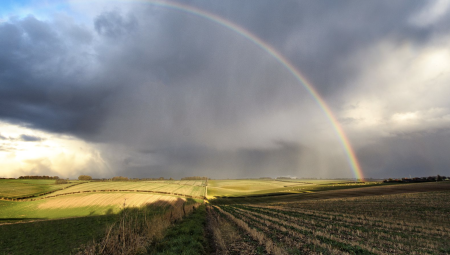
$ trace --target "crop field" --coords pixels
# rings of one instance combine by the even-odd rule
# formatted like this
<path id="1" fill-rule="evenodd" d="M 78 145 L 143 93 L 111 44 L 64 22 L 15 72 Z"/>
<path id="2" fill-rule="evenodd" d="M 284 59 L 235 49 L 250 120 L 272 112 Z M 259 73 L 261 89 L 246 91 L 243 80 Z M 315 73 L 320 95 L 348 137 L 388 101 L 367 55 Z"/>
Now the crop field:
<path id="1" fill-rule="evenodd" d="M 374 186 L 383 186 L 387 185 L 380 182 L 360 182 L 336 180 L 276 180 L 254 179 L 250 179 L 248 180 L 210 180 L 208 183 L 208 190 L 207 194 L 208 198 L 246 197 L 252 197 L 265 196 L 293 194 L 305 194 L 313 192 L 329 190 L 343 189 L 363 187 Z"/>
<path id="2" fill-rule="evenodd" d="M 204 186 L 206 185 L 206 181 L 204 180 L 159 180 L 154 182 L 164 182 L 173 184 L 186 185 L 200 186 Z M 149 182 L 151 182 L 150 180 Z"/>
<path id="3" fill-rule="evenodd" d="M 243 247 L 250 246 L 252 250 L 259 250 L 263 253 L 278 254 L 341 254 L 345 253 L 356 254 L 446 254 L 450 253 L 450 191 L 376 196 L 370 196 L 355 198 L 331 199 L 261 205 L 250 204 L 214 206 L 210 211 L 209 216 L 216 226 L 214 237 L 217 246 L 226 252 L 238 255 L 238 251 L 232 252 L 235 246 Z M 230 227 L 239 236 L 230 237 Z M 250 237 L 246 244 L 237 244 L 242 240 Z"/>
<path id="4" fill-rule="evenodd" d="M 18 198 L 28 196 L 37 195 L 61 189 L 71 185 L 72 184 L 55 184 L 55 180 L 40 180 L 18 179 L 0 179 L 0 198 Z"/>
<path id="5" fill-rule="evenodd" d="M 250 179 L 248 180 L 210 180 L 208 183 L 208 196 L 212 197 L 227 196 L 237 196 L 254 195 L 268 193 L 285 192 L 289 191 L 293 192 L 300 191 L 303 189 L 309 189 L 313 186 L 319 185 L 316 183 L 300 180 L 276 180 L 254 179 Z M 319 183 L 333 183 L 337 181 L 332 180 L 326 181 L 324 180 Z"/>
<path id="6" fill-rule="evenodd" d="M 33 201 L 16 202 L 10 201 L 0 201 L 0 222 L 9 222 L 26 221 L 40 219 L 51 219 L 71 217 L 76 217 L 111 214 L 117 213 L 125 207 L 137 207 L 145 205 L 165 206 L 168 205 L 178 206 L 186 201 L 186 198 L 182 197 L 144 193 L 127 193 L 113 192 L 111 193 L 98 193 L 76 194 L 51 198 L 41 200 Z"/>
<path id="7" fill-rule="evenodd" d="M 54 192 L 45 196 L 46 197 L 50 197 L 83 192 L 98 192 L 121 191 L 125 191 L 138 192 L 142 191 L 162 193 L 169 194 L 181 195 L 185 195 L 195 197 L 204 197 L 205 193 L 205 187 L 201 186 L 193 185 L 188 185 L 168 182 L 148 181 L 141 181 L 137 182 L 91 182 L 85 183 Z M 196 182 L 191 181 L 192 184 Z"/>

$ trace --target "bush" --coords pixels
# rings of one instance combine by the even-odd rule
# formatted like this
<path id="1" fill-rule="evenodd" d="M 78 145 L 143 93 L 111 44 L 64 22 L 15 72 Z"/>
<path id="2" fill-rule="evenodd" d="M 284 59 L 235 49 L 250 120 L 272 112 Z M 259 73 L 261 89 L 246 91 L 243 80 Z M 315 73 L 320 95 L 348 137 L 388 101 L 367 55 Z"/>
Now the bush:
<path id="1" fill-rule="evenodd" d="M 80 175 L 78 178 L 78 180 L 92 180 L 92 177 L 88 175 Z"/>
<path id="2" fill-rule="evenodd" d="M 128 177 L 118 176 L 114 177 L 113 176 L 112 181 L 127 181 L 130 179 Z"/>
<path id="3" fill-rule="evenodd" d="M 56 179 L 55 182 L 55 184 L 68 184 L 69 183 L 68 180 L 64 179 Z"/>

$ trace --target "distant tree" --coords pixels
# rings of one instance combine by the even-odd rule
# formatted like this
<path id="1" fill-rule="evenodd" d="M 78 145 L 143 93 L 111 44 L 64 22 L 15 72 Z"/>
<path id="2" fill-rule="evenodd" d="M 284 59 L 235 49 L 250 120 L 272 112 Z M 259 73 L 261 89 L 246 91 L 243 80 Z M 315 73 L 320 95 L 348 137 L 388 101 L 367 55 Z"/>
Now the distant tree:
<path id="1" fill-rule="evenodd" d="M 180 179 L 182 180 L 205 180 L 209 179 L 207 177 L 193 176 L 191 177 L 184 177 Z"/>
<path id="2" fill-rule="evenodd" d="M 115 176 L 117 177 L 113 177 L 112 180 L 113 181 L 129 181 L 129 178 L 127 177 L 119 176 Z"/>
<path id="3" fill-rule="evenodd" d="M 175 180 L 173 178 L 169 178 L 169 180 Z"/>
<path id="4" fill-rule="evenodd" d="M 92 177 L 88 175 L 80 175 L 78 178 L 78 180 L 92 180 Z"/>
<path id="5" fill-rule="evenodd" d="M 59 179 L 59 177 L 57 176 L 20 176 L 19 179 Z"/>

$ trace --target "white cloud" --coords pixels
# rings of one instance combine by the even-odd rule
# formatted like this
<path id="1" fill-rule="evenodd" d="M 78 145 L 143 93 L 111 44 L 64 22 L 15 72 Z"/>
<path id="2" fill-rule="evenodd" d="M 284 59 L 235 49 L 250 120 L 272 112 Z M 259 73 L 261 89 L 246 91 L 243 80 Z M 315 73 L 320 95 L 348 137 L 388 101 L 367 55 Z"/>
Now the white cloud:
<path id="1" fill-rule="evenodd" d="M 108 172 L 109 168 L 94 145 L 70 136 L 55 135 L 42 131 L 36 130 L 21 126 L 4 122 L 0 122 L 0 176 L 5 177 L 17 177 L 21 175 L 57 175 L 61 177 L 69 177 L 73 178 L 85 172 L 97 172 L 101 175 L 103 173 Z M 20 138 L 25 136 L 40 138 L 35 141 L 27 141 Z"/>
<path id="2" fill-rule="evenodd" d="M 450 104 L 447 99 L 450 92 L 450 52 L 447 45 L 439 42 L 446 40 L 436 40 L 422 48 L 406 43 L 398 45 L 390 41 L 384 41 L 360 52 L 354 57 L 355 69 L 357 64 L 361 67 L 360 74 L 352 83 L 348 90 L 342 96 L 347 103 L 339 113 L 340 118 L 354 120 L 345 124 L 348 129 L 362 133 L 370 133 L 377 136 L 390 135 L 397 133 L 423 131 L 430 132 L 434 130 L 450 127 Z"/>

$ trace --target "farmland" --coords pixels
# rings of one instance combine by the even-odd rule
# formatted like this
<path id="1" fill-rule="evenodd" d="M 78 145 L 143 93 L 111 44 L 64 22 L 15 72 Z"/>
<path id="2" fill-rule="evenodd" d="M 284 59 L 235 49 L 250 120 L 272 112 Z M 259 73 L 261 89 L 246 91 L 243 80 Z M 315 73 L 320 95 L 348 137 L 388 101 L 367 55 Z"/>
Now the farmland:
<path id="1" fill-rule="evenodd" d="M 285 179 L 281 180 L 277 179 L 273 180 L 257 179 L 248 179 L 246 180 L 212 180 L 208 182 L 208 197 L 212 198 L 215 197 L 232 197 L 249 196 L 285 194 L 289 193 L 294 194 L 299 193 L 310 192 L 315 190 L 336 189 L 340 187 L 344 188 L 360 186 L 376 185 L 380 185 L 380 182 L 366 183 L 360 183 L 352 181 L 332 180 L 293 180 Z"/>
<path id="2" fill-rule="evenodd" d="M 205 188 L 202 181 L 157 181 L 127 182 L 80 182 L 76 181 L 66 185 L 55 185 L 53 180 L 6 180 L 1 180 L 8 184 L 2 186 L 2 190 L 3 194 L 10 194 L 7 201 L 0 200 L 0 222 L 11 222 L 19 220 L 21 221 L 29 219 L 52 219 L 57 218 L 99 215 L 114 213 L 118 212 L 125 207 L 138 207 L 149 204 L 165 206 L 170 204 L 176 206 L 183 203 L 188 198 L 196 198 L 200 202 L 205 193 Z M 28 198 L 32 193 L 45 191 L 50 193 L 39 196 Z M 22 187 L 17 195 L 14 194 L 11 187 L 17 186 Z M 44 187 L 37 191 L 36 187 Z M 8 201 L 13 198 L 18 201 Z M 25 196 L 27 198 L 23 199 L 18 199 Z"/>
<path id="3" fill-rule="evenodd" d="M 103 182 L 88 182 L 72 181 L 68 184 L 62 185 L 56 185 L 54 180 L 1 180 L 3 184 L 0 189 L 3 198 L 0 203 L 0 250 L 13 254 L 67 254 L 78 248 L 82 250 L 91 247 L 95 247 L 91 240 L 102 240 L 109 226 L 115 225 L 124 215 L 124 210 L 134 215 L 145 216 L 141 223 L 148 221 L 155 217 L 159 217 L 161 222 L 169 222 L 163 224 L 159 232 L 167 228 L 173 220 L 178 219 L 187 213 L 191 207 L 184 208 L 188 204 L 202 203 L 205 190 L 202 181 L 153 181 Z M 174 210 L 179 210 L 183 207 L 183 212 L 176 214 Z M 53 247 L 46 247 L 46 243 L 54 243 Z M 26 244 L 33 243 L 26 249 L 21 248 Z M 143 210 L 143 212 L 134 212 L 132 208 Z M 160 218 L 168 213 L 170 217 Z M 71 241 L 67 241 L 70 237 Z"/>
<path id="4" fill-rule="evenodd" d="M 77 193 L 100 192 L 110 192 L 114 191 L 125 192 L 152 192 L 160 194 L 166 194 L 195 197 L 200 198 L 204 197 L 205 193 L 205 187 L 201 185 L 201 182 L 195 181 L 183 181 L 184 184 L 167 181 L 162 182 L 154 181 L 141 181 L 137 182 L 91 182 L 85 183 L 54 192 L 43 197 L 51 197 Z"/>
<path id="5" fill-rule="evenodd" d="M 450 197 L 449 184 L 445 184 L 447 190 L 418 193 L 408 193 L 391 195 L 354 197 L 329 199 L 307 199 L 297 202 L 273 203 L 262 204 L 216 205 L 211 207 L 209 213 L 210 220 L 215 226 L 215 242 L 222 252 L 238 253 L 233 247 L 246 247 L 251 250 L 274 254 L 340 254 L 344 253 L 357 254 L 446 254 L 450 252 L 450 220 L 448 216 L 450 212 Z M 230 237 L 230 228 L 240 237 Z M 246 244 L 238 244 L 244 239 L 250 237 Z"/>
<path id="6" fill-rule="evenodd" d="M 17 198 L 29 196 L 37 195 L 58 190 L 66 187 L 71 184 L 55 184 L 55 180 L 41 180 L 19 179 L 13 179 L 15 180 L 7 179 L 0 179 L 0 198 L 4 197 L 5 198 Z"/>
<path id="7" fill-rule="evenodd" d="M 450 254 L 450 182 L 402 184 L 385 184 L 378 182 L 356 182 L 329 180 L 255 180 L 211 180 L 207 181 L 184 180 L 78 182 L 72 182 L 62 188 L 55 188 L 52 182 L 40 180 L 19 180 L 25 185 L 46 185 L 53 188 L 53 192 L 31 198 L 0 201 L 0 249 L 15 254 L 41 253 L 46 254 L 66 254 L 78 252 L 82 254 L 173 254 L 182 252 L 194 254 L 411 254 Z M 21 249 L 25 243 L 33 243 L 30 249 Z M 202 206 L 207 188 L 208 204 Z M 50 248 L 44 245 L 53 240 L 55 246 Z M 57 241 L 61 239 L 71 238 L 71 242 Z M 21 197 L 36 193 L 22 192 Z"/>

